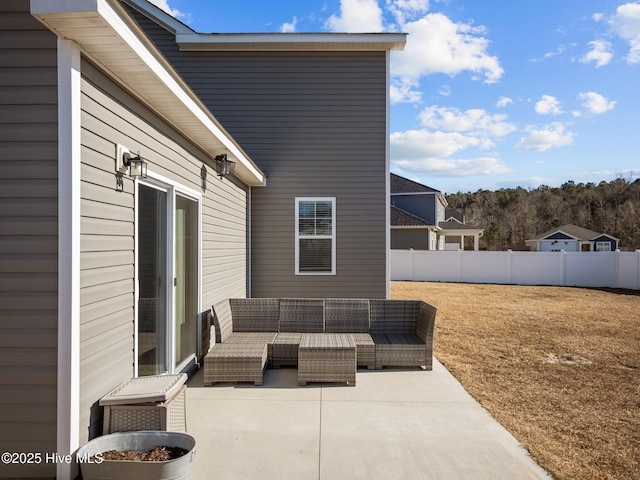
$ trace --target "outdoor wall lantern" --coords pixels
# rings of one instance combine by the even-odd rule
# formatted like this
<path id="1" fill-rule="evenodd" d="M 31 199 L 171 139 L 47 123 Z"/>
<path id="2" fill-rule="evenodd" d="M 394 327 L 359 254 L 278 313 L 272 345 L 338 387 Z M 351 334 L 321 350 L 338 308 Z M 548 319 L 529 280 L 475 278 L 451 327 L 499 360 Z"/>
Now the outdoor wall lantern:
<path id="1" fill-rule="evenodd" d="M 147 178 L 147 163 L 138 153 L 137 156 L 132 156 L 132 154 L 128 152 L 123 152 L 123 165 L 129 169 L 129 175 L 134 178 L 139 177 Z"/>
<path id="2" fill-rule="evenodd" d="M 227 154 L 216 155 L 215 160 L 216 171 L 219 177 L 226 177 L 234 173 L 235 165 L 235 161 L 229 160 Z"/>

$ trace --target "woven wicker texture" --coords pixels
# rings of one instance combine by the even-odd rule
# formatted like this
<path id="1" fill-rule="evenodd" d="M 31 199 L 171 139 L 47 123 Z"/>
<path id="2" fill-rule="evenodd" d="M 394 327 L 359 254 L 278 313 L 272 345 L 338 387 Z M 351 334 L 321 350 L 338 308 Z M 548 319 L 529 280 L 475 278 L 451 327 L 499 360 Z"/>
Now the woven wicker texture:
<path id="1" fill-rule="evenodd" d="M 265 345 L 270 342 L 273 342 L 277 334 L 273 332 L 232 332 L 227 338 L 224 344 L 263 344 Z"/>
<path id="2" fill-rule="evenodd" d="M 252 298 L 248 299 L 229 299 L 233 320 L 233 332 L 278 332 L 280 312 L 279 304 L 281 299 L 275 298 Z"/>
<path id="3" fill-rule="evenodd" d="M 350 385 L 355 385 L 356 379 L 356 346 L 351 335 L 331 334 L 303 334 L 301 340 L 298 359 L 298 381 L 300 385 L 304 385 L 308 382 L 344 382 Z"/>
<path id="4" fill-rule="evenodd" d="M 421 301 L 389 300 L 370 300 L 371 324 L 371 334 L 415 334 L 418 315 Z"/>
<path id="5" fill-rule="evenodd" d="M 216 341 L 218 343 L 223 343 L 233 331 L 233 323 L 229 300 L 223 300 L 212 307 L 213 324 L 214 326 Z"/>
<path id="6" fill-rule="evenodd" d="M 269 365 L 273 368 L 279 368 L 285 366 L 298 366 L 298 351 L 302 333 L 279 333 L 274 341 L 269 344 Z"/>
<path id="7" fill-rule="evenodd" d="M 325 333 L 368 333 L 370 328 L 369 321 L 370 316 L 369 301 L 366 299 L 325 299 Z"/>
<path id="8" fill-rule="evenodd" d="M 256 385 L 262 385 L 262 381 L 263 371 L 267 361 L 267 344 L 226 344 L 216 344 L 205 357 L 204 366 L 204 385 L 210 385 L 220 382 L 252 382 Z"/>
<path id="9" fill-rule="evenodd" d="M 104 417 L 103 434 L 119 432 L 149 430 L 156 430 L 186 432 L 186 385 L 183 385 L 177 393 L 165 402 L 134 405 L 104 405 Z"/>
<path id="10" fill-rule="evenodd" d="M 375 358 L 376 368 L 389 367 L 419 367 L 423 366 L 431 369 L 432 358 L 427 351 L 427 346 L 417 335 L 397 334 L 372 334 L 376 349 Z"/>
<path id="11" fill-rule="evenodd" d="M 280 300 L 280 332 L 309 333 L 322 333 L 324 330 L 324 299 L 284 298 Z"/>
<path id="12" fill-rule="evenodd" d="M 366 333 L 355 333 L 350 335 L 353 339 L 356 346 L 357 358 L 357 365 L 360 367 L 366 367 L 370 369 L 375 368 L 375 344 L 370 334 Z"/>

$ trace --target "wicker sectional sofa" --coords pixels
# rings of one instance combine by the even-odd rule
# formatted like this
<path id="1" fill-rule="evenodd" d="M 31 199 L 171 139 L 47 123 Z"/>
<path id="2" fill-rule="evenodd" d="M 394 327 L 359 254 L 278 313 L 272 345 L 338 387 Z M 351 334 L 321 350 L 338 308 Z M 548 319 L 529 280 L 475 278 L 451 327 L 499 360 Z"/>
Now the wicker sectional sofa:
<path id="1" fill-rule="evenodd" d="M 330 334 L 333 341 L 343 335 L 350 337 L 349 344 L 355 344 L 356 364 L 351 368 L 361 367 L 380 369 L 384 367 L 421 367 L 432 370 L 433 336 L 436 308 L 422 301 L 357 299 L 278 298 L 253 298 L 249 299 L 227 299 L 213 306 L 211 312 L 215 335 L 215 341 L 204 359 L 204 384 L 209 385 L 220 382 L 251 382 L 261 386 L 263 369 L 297 365 L 301 341 L 304 335 Z"/>

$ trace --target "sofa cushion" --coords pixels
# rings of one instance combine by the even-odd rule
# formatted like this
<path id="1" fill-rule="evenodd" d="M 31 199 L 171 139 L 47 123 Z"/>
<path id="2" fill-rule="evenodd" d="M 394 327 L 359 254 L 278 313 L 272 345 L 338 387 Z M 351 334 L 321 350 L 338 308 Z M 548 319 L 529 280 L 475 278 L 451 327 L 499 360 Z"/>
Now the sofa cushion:
<path id="1" fill-rule="evenodd" d="M 223 343 L 244 344 L 267 344 L 274 341 L 276 337 L 277 333 L 273 332 L 232 332 L 226 339 Z"/>
<path id="2" fill-rule="evenodd" d="M 406 300 L 370 300 L 370 306 L 371 334 L 415 334 L 416 330 L 417 320 L 420 309 L 420 301 Z"/>
<path id="3" fill-rule="evenodd" d="M 280 314 L 279 309 L 280 300 L 277 298 L 238 298 L 229 300 L 233 321 L 233 332 L 278 332 L 278 327 Z"/>
<path id="4" fill-rule="evenodd" d="M 369 317 L 370 315 L 368 299 L 325 299 L 325 332 L 330 333 L 369 333 Z"/>
<path id="5" fill-rule="evenodd" d="M 317 333 L 323 333 L 324 329 L 324 299 L 285 298 L 280 300 L 280 332 Z"/>

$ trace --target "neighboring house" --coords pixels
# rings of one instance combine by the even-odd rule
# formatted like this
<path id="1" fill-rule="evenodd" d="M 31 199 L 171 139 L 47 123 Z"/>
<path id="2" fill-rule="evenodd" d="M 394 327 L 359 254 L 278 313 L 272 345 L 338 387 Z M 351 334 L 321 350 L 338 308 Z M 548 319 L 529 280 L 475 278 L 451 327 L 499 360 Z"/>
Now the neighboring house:
<path id="1" fill-rule="evenodd" d="M 463 215 L 456 210 L 447 208 L 447 202 L 444 196 L 440 191 L 392 173 L 390 174 L 391 184 L 391 249 L 441 250 L 464 249 L 464 243 L 465 237 L 472 237 L 474 241 L 474 250 L 478 250 L 479 239 L 483 233 L 483 229 L 475 226 L 465 224 Z"/>
<path id="2" fill-rule="evenodd" d="M 389 50 L 404 47 L 404 34 L 339 34 L 199 35 L 147 2 L 136 0 L 11 0 L 0 2 L 2 37 L 0 48 L 0 180 L 2 184 L 0 248 L 0 368 L 0 449 L 5 452 L 71 453 L 103 430 L 99 398 L 134 375 L 191 370 L 202 354 L 202 322 L 212 304 L 228 297 L 261 296 L 388 297 L 388 88 Z M 0 465 L 0 477 L 72 477 L 78 470 L 62 461 L 25 465 Z M 124 161 L 139 154 L 147 166 L 147 177 L 135 177 Z M 215 171 L 226 157 L 236 163 L 233 175 L 220 178 Z"/>
<path id="3" fill-rule="evenodd" d="M 530 247 L 533 251 L 547 252 L 552 251 L 582 252 L 591 252 L 614 251 L 618 249 L 619 239 L 607 234 L 600 233 L 570 224 L 552 229 L 532 239 L 526 241 L 526 245 Z"/>

